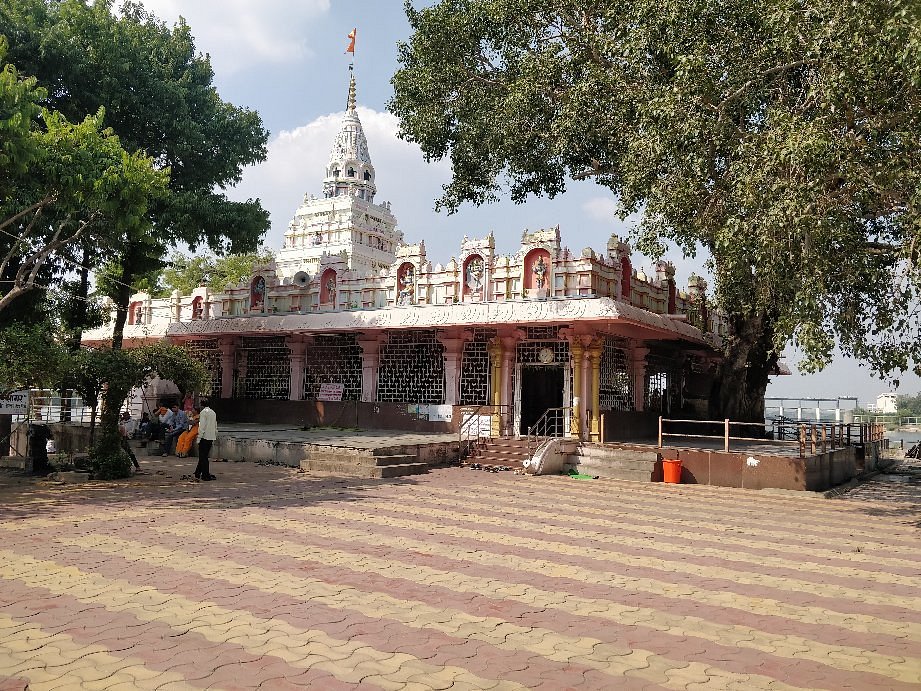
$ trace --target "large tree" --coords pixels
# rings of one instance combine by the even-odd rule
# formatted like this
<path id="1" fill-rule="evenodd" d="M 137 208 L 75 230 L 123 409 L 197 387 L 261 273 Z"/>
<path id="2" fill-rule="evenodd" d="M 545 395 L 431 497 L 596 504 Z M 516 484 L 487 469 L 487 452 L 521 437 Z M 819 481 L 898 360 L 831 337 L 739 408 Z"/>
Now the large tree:
<path id="1" fill-rule="evenodd" d="M 643 211 L 639 249 L 660 255 L 663 240 L 672 240 L 690 255 L 701 245 L 711 258 L 718 304 L 729 316 L 731 332 L 712 402 L 713 414 L 740 419 L 763 420 L 763 394 L 781 348 L 792 342 L 805 352 L 804 370 L 818 370 L 831 360 L 836 343 L 844 353 L 866 360 L 879 374 L 903 370 L 921 361 L 918 327 L 921 188 L 921 4 L 915 0 L 635 0 L 619 3 L 596 0 L 443 0 L 426 9 L 405 6 L 414 34 L 401 48 L 391 109 L 400 119 L 403 137 L 419 144 L 428 159 L 450 158 L 454 175 L 439 204 L 453 211 L 463 202 L 484 203 L 506 193 L 520 203 L 532 195 L 558 195 L 572 179 L 591 178 L 616 194 L 623 214 Z"/>
<path id="2" fill-rule="evenodd" d="M 222 101 L 213 84 L 213 74 L 208 57 L 197 53 L 189 26 L 182 21 L 171 28 L 145 11 L 139 3 L 126 2 L 115 13 L 112 0 L 8 0 L 0 6 L 0 32 L 9 38 L 11 60 L 26 74 L 35 75 L 48 92 L 44 104 L 74 121 L 104 107 L 106 125 L 112 128 L 128 151 L 141 150 L 170 172 L 169 192 L 149 211 L 153 232 L 125 233 L 106 250 L 105 260 L 117 259 L 120 269 L 115 297 L 118 308 L 113 346 L 119 347 L 134 278 L 161 266 L 171 247 L 177 244 L 206 245 L 218 253 L 252 251 L 269 225 L 268 216 L 257 200 L 233 202 L 222 191 L 239 181 L 243 167 L 265 159 L 267 134 L 257 113 Z"/>

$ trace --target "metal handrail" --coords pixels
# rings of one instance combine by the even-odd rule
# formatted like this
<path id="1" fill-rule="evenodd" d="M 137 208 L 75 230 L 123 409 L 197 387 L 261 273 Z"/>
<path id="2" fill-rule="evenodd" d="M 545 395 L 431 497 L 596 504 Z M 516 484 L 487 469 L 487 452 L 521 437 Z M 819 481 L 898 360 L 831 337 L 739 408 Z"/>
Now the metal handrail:
<path id="1" fill-rule="evenodd" d="M 846 446 L 859 445 L 883 440 L 885 429 L 883 425 L 873 424 L 811 423 L 779 419 L 762 423 L 737 422 L 727 419 L 721 420 L 685 420 L 665 419 L 659 416 L 658 446 L 662 448 L 664 438 L 669 437 L 711 439 L 723 439 L 723 452 L 730 452 L 730 440 L 764 442 L 765 438 L 730 435 L 731 426 L 771 428 L 771 440 L 799 445 L 799 457 L 805 457 L 807 446 L 812 455 Z M 719 425 L 723 427 L 723 435 L 707 434 L 669 433 L 664 432 L 664 423 L 673 423 Z"/>
<path id="2" fill-rule="evenodd" d="M 500 436 L 509 433 L 511 404 L 494 405 L 490 404 L 482 404 L 470 413 L 462 414 L 462 419 L 458 429 L 458 435 L 461 453 L 464 457 L 471 441 L 476 445 L 483 439 L 492 439 L 492 418 L 498 414 L 499 418 L 498 432 Z M 485 433 L 480 423 L 481 418 L 488 416 L 490 420 L 489 431 Z M 469 442 L 465 447 L 464 441 Z"/>
<path id="3" fill-rule="evenodd" d="M 549 439 L 565 436 L 572 413 L 573 407 L 548 408 L 543 414 L 527 431 L 528 449 L 529 458 L 532 458 Z"/>

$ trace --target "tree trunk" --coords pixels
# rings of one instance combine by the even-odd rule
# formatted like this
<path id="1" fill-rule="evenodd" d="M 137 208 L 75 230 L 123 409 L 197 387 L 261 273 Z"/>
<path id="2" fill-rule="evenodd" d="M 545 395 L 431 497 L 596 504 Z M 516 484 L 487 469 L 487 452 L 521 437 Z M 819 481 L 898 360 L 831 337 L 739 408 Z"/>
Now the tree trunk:
<path id="1" fill-rule="evenodd" d="M 770 375 L 776 370 L 777 358 L 773 343 L 773 319 L 764 313 L 733 317 L 733 332 L 728 341 L 728 351 L 714 382 L 710 400 L 710 415 L 712 419 L 729 419 L 735 421 L 760 423 L 764 421 L 764 398 Z"/>
<path id="2" fill-rule="evenodd" d="M 132 292 L 131 282 L 134 278 L 134 260 L 129 251 L 122 259 L 122 271 L 120 279 L 120 284 L 116 286 L 116 316 L 113 329 L 112 350 L 118 350 L 122 349 L 124 327 L 127 320 L 129 303 Z"/>
<path id="3" fill-rule="evenodd" d="M 91 258 L 89 245 L 84 243 L 80 274 L 80 284 L 77 292 L 75 306 L 73 314 L 74 323 L 76 326 L 68 346 L 71 352 L 77 352 L 81 346 L 82 338 L 82 331 L 87 319 L 87 303 L 89 291 L 89 270 L 88 268 Z"/>
<path id="4" fill-rule="evenodd" d="M 12 432 L 12 420 L 13 416 L 10 414 L 0 415 L 0 456 L 9 456 L 11 447 L 10 440 Z"/>
<path id="5" fill-rule="evenodd" d="M 75 307 L 72 317 L 76 326 L 68 345 L 69 350 L 73 353 L 79 351 L 82 341 L 82 330 L 86 322 L 89 287 L 88 268 L 90 260 L 90 251 L 89 244 L 84 240 L 80 276 L 80 284 L 75 299 Z M 72 389 L 64 388 L 61 393 L 62 404 L 61 421 L 66 422 L 71 422 L 71 403 Z"/>

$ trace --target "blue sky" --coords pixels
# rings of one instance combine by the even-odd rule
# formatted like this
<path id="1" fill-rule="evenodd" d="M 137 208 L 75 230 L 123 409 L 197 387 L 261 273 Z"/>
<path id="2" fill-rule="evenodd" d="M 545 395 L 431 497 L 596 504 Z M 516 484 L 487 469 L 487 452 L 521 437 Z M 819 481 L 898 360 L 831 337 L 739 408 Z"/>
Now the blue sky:
<path id="1" fill-rule="evenodd" d="M 357 26 L 358 36 L 355 64 L 359 109 L 377 175 L 378 201 L 390 201 L 407 243 L 425 242 L 430 261 L 444 263 L 458 252 L 462 237 L 495 234 L 498 252 L 507 253 L 517 250 L 522 231 L 560 225 L 564 245 L 576 252 L 587 246 L 602 252 L 611 233 L 627 236 L 630 224 L 615 217 L 616 201 L 608 191 L 589 182 L 572 183 L 566 194 L 554 200 L 533 199 L 520 206 L 507 201 L 478 208 L 467 206 L 452 216 L 434 212 L 434 200 L 451 177 L 448 163 L 425 164 L 418 147 L 396 139 L 397 120 L 385 110 L 392 93 L 390 79 L 397 66 L 397 41 L 407 40 L 411 32 L 400 0 L 173 0 L 143 0 L 149 10 L 171 24 L 182 14 L 190 25 L 199 49 L 211 55 L 217 87 L 225 100 L 257 110 L 271 133 L 267 162 L 247 170 L 240 185 L 229 194 L 237 198 L 259 197 L 271 214 L 272 229 L 264 241 L 269 248 L 279 248 L 285 228 L 305 194 L 320 194 L 324 167 L 345 106 L 350 56 L 345 54 L 348 33 Z M 777 377 L 768 390 L 768 396 L 815 397 L 857 396 L 863 403 L 890 389 L 886 383 L 871 378 L 866 369 L 840 358 L 821 375 Z M 701 258 L 685 259 L 677 253 L 666 257 L 675 263 L 680 287 L 692 272 L 703 273 Z M 903 377 L 899 393 L 921 392 L 921 379 L 913 375 Z M 633 264 L 650 269 L 653 260 L 636 255 Z M 795 372 L 796 353 L 789 351 L 789 359 Z"/>

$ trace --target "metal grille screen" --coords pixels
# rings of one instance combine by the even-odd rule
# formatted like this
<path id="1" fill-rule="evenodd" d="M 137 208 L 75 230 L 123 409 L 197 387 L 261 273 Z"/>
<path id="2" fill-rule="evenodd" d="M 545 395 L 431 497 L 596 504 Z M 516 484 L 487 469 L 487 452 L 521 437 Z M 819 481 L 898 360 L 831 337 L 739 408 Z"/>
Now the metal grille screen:
<path id="1" fill-rule="evenodd" d="M 522 341 L 517 344 L 516 354 L 517 362 L 524 366 L 569 366 L 569 342 L 557 340 L 550 341 L 544 340 L 542 341 Z M 552 360 L 547 356 L 546 351 L 552 353 Z"/>
<path id="2" fill-rule="evenodd" d="M 360 400 L 362 388 L 362 350 L 353 334 L 345 335 L 318 335 L 314 337 L 314 342 L 307 350 L 305 360 L 304 383 L 304 399 L 316 399 L 321 385 L 325 383 L 343 383 L 343 400 Z"/>
<path id="3" fill-rule="evenodd" d="M 289 399 L 290 365 L 289 352 L 283 337 L 243 337 L 238 353 L 238 369 L 235 390 L 238 398 L 255 399 Z"/>
<path id="4" fill-rule="evenodd" d="M 525 327 L 526 337 L 527 340 L 557 340 L 559 337 L 559 326 L 530 326 Z"/>
<path id="5" fill-rule="evenodd" d="M 621 342 L 615 339 L 605 339 L 601 357 L 600 368 L 600 410 L 615 410 L 628 411 L 634 409 L 634 383 L 633 374 L 626 351 Z"/>
<path id="6" fill-rule="evenodd" d="M 435 331 L 403 331 L 390 333 L 388 343 L 382 345 L 378 375 L 377 400 L 381 402 L 398 402 L 436 404 L 444 404 L 445 397 L 444 346 L 437 340 Z"/>
<path id="7" fill-rule="evenodd" d="M 185 348 L 191 357 L 200 362 L 209 370 L 211 377 L 207 390 L 199 392 L 203 395 L 218 397 L 222 396 L 221 386 L 222 378 L 221 355 L 217 339 L 207 339 L 187 342 Z"/>
<path id="8" fill-rule="evenodd" d="M 460 404 L 465 405 L 484 405 L 489 403 L 490 381 L 490 360 L 488 350 L 489 339 L 496 337 L 496 331 L 492 329 L 476 329 L 474 333 L 474 339 L 465 343 L 462 357 L 460 391 Z"/>

